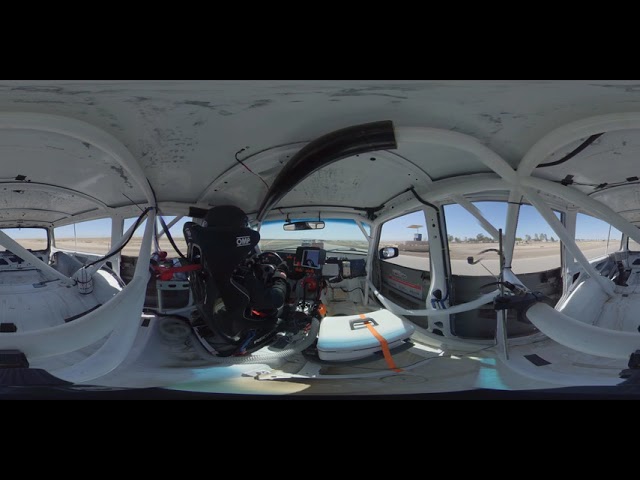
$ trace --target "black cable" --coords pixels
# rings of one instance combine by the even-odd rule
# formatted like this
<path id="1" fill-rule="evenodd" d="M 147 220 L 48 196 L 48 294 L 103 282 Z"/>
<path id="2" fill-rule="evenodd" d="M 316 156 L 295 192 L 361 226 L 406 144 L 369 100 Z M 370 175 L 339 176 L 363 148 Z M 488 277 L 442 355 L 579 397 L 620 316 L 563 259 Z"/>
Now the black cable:
<path id="1" fill-rule="evenodd" d="M 592 184 L 576 182 L 573 182 L 568 185 L 587 186 L 596 188 L 600 185 L 598 184 Z M 558 180 L 554 180 L 553 182 L 562 184 L 562 181 Z"/>
<path id="2" fill-rule="evenodd" d="M 141 223 L 142 219 L 153 207 L 147 207 L 140 215 L 137 219 L 133 227 L 129 236 L 125 242 L 116 250 L 111 253 L 104 256 L 83 266 L 89 267 L 105 260 L 113 256 L 118 253 L 126 246 L 133 236 L 135 231 Z"/>
<path id="3" fill-rule="evenodd" d="M 609 188 L 633 184 L 639 182 L 633 181 L 627 181 L 627 180 L 619 182 L 595 184 L 575 182 L 573 181 L 570 183 L 566 184 L 561 180 L 551 180 L 555 183 L 566 185 L 572 185 L 592 187 L 599 191 Z"/>
<path id="4" fill-rule="evenodd" d="M 357 290 L 360 290 L 364 296 L 364 292 L 362 288 L 361 287 L 357 287 L 355 288 L 350 290 L 346 290 L 342 288 L 340 288 L 343 292 L 348 293 L 350 293 Z"/>
<path id="5" fill-rule="evenodd" d="M 158 211 L 158 202 L 156 193 L 150 181 L 147 179 L 148 184 L 152 193 L 154 201 L 154 205 L 153 205 Z"/>
<path id="6" fill-rule="evenodd" d="M 344 288 L 340 287 L 333 287 L 329 286 L 330 289 L 333 290 L 338 289 L 345 293 L 350 293 L 357 290 L 360 290 L 364 296 L 364 292 L 362 288 L 361 287 L 357 287 L 351 290 L 345 290 Z"/>
<path id="7" fill-rule="evenodd" d="M 621 186 L 633 183 L 625 179 L 625 181 L 610 183 L 603 183 L 596 185 L 595 186 L 596 189 L 603 189 L 609 187 L 614 187 Z"/>
<path id="8" fill-rule="evenodd" d="M 605 132 L 596 134 L 592 135 L 574 150 L 560 159 L 556 161 L 537 165 L 536 169 L 537 168 L 541 168 L 553 166 L 558 165 L 565 162 L 569 160 L 575 156 L 591 144 Z"/>
<path id="9" fill-rule="evenodd" d="M 178 248 L 173 239 L 159 210 L 157 198 L 155 190 L 149 180 L 148 182 L 149 186 L 153 195 L 155 207 L 156 207 L 159 219 L 167 238 L 174 249 L 178 254 L 181 258 L 186 260 L 186 256 L 182 254 L 182 253 Z M 156 244 L 157 244 L 156 248 L 159 248 L 159 244 L 158 239 L 156 234 Z M 156 232 L 155 225 L 154 226 L 154 232 Z"/>
<path id="10" fill-rule="evenodd" d="M 158 317 L 174 317 L 181 320 L 185 321 L 190 327 L 191 325 L 191 320 L 187 317 L 182 315 L 170 313 L 162 313 L 153 308 L 148 307 L 144 307 L 143 312 L 143 313 L 152 314 Z"/>
<path id="11" fill-rule="evenodd" d="M 620 186 L 622 186 L 635 185 L 640 184 L 640 182 L 634 181 L 630 182 L 625 182 L 614 184 L 608 184 L 604 187 L 598 190 L 598 189 L 592 192 L 587 194 L 589 196 L 595 193 L 598 193 L 608 189 L 613 188 Z"/>
<path id="12" fill-rule="evenodd" d="M 185 255 L 181 252 L 175 243 L 164 220 L 161 215 L 157 217 L 159 218 L 159 220 L 167 238 L 174 249 L 182 259 L 187 259 Z"/>
<path id="13" fill-rule="evenodd" d="M 433 204 L 421 198 L 417 193 L 413 186 L 410 189 L 416 199 L 421 203 L 430 207 L 435 210 L 436 214 L 438 227 L 438 231 L 440 235 L 440 241 L 442 248 L 443 266 L 445 281 L 445 285 L 447 289 L 446 296 L 442 299 L 444 300 L 448 299 L 450 294 L 451 286 L 451 278 L 447 266 L 447 260 L 446 262 L 447 255 L 445 243 L 446 238 L 443 233 L 442 227 L 444 222 L 442 220 L 441 214 L 439 208 Z"/>

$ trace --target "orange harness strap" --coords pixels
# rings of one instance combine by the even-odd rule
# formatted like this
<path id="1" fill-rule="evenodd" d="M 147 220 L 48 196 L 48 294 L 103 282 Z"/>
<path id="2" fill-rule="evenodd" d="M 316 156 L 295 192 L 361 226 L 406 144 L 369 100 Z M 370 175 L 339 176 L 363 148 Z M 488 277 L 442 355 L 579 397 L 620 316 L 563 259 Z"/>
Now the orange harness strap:
<path id="1" fill-rule="evenodd" d="M 364 324 L 381 345 L 384 358 L 386 362 L 390 369 L 396 372 L 402 372 L 403 370 L 397 367 L 393 359 L 389 349 L 388 344 L 385 338 L 377 332 L 371 322 L 367 321 Z M 364 319 L 367 317 L 363 314 L 359 314 L 360 318 Z"/>

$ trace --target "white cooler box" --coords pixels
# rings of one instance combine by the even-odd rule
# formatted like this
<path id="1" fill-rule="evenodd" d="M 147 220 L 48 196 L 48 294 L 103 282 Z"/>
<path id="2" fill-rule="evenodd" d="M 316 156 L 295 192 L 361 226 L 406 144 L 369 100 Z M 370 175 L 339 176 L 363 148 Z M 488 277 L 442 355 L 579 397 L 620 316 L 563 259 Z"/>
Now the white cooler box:
<path id="1" fill-rule="evenodd" d="M 323 360 L 342 361 L 364 358 L 377 352 L 383 351 L 379 341 L 364 323 L 369 320 L 374 328 L 386 341 L 390 349 L 400 346 L 415 330 L 414 326 L 387 310 L 382 309 L 364 314 L 364 320 L 360 315 L 325 317 L 321 322 L 318 337 L 317 347 L 319 358 Z"/>

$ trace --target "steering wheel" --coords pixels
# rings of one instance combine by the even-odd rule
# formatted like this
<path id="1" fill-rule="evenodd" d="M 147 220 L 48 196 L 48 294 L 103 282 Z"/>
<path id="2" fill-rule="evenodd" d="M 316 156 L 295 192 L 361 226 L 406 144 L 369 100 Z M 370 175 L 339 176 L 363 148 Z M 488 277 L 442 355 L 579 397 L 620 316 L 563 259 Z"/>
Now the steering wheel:
<path id="1" fill-rule="evenodd" d="M 289 273 L 287 263 L 282 259 L 280 255 L 273 251 L 264 251 L 254 257 L 254 265 L 255 271 L 260 279 L 268 282 L 273 276 L 277 270 L 284 270 L 287 275 Z"/>
<path id="2" fill-rule="evenodd" d="M 262 277 L 268 278 L 278 269 L 284 269 L 284 271 L 288 273 L 288 268 L 286 262 L 282 259 L 280 255 L 273 251 L 264 251 L 255 257 L 255 264 L 262 272 Z"/>
<path id="3" fill-rule="evenodd" d="M 284 263 L 286 266 L 286 262 L 280 257 L 280 255 L 273 251 L 265 251 L 260 253 L 257 257 L 258 263 L 268 263 L 273 264 L 277 267 L 281 266 Z M 276 261 L 276 262 L 265 261 L 265 259 L 270 256 L 275 257 Z"/>

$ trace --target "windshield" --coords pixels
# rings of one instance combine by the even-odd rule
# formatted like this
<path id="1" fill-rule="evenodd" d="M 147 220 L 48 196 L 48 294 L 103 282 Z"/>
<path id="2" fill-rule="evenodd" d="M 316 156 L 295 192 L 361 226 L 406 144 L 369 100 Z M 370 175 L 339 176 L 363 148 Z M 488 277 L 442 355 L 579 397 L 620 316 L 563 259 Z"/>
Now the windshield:
<path id="1" fill-rule="evenodd" d="M 320 229 L 299 231 L 287 231 L 283 230 L 284 221 L 267 221 L 263 223 L 260 231 L 261 239 L 259 245 L 261 250 L 294 250 L 299 246 L 312 246 L 322 248 L 328 251 L 349 251 L 366 253 L 368 249 L 367 239 L 355 221 L 350 219 L 323 219 L 326 228 Z M 370 231 L 368 224 L 364 229 Z"/>

